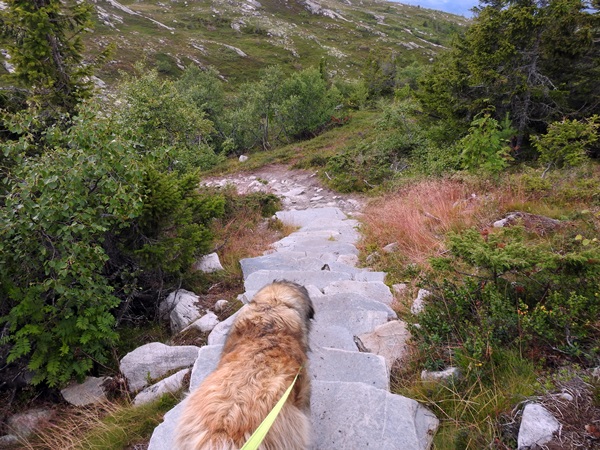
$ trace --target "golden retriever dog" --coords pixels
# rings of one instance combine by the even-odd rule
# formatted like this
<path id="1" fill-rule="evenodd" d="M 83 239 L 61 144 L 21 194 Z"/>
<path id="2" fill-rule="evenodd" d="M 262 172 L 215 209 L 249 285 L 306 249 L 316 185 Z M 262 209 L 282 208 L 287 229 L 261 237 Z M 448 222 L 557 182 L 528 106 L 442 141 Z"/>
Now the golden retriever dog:
<path id="1" fill-rule="evenodd" d="M 176 431 L 176 450 L 229 450 L 240 449 L 272 409 L 299 373 L 296 384 L 259 450 L 305 450 L 310 442 L 310 382 L 307 369 L 308 336 L 314 312 L 313 306 L 306 289 L 298 284 L 286 281 L 276 281 L 260 290 L 232 324 L 217 367 L 188 398 Z"/>

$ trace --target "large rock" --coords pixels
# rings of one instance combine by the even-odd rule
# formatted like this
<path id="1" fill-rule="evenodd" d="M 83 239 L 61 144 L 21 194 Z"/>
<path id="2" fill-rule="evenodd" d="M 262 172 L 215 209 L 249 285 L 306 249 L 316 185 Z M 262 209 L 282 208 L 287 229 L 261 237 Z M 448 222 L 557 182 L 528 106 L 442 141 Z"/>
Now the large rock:
<path id="1" fill-rule="evenodd" d="M 309 369 L 311 380 L 316 381 L 332 381 L 361 382 L 374 387 L 381 389 L 389 390 L 389 377 L 384 358 L 380 356 L 372 354 L 328 348 L 315 348 L 309 355 L 310 364 Z"/>
<path id="2" fill-rule="evenodd" d="M 394 301 L 393 296 L 389 288 L 382 282 L 371 282 L 349 281 L 337 281 L 324 288 L 323 292 L 327 295 L 330 295 L 342 293 L 356 293 L 376 301 L 389 305 Z"/>
<path id="3" fill-rule="evenodd" d="M 74 383 L 61 390 L 61 393 L 65 401 L 75 406 L 83 406 L 101 403 L 107 400 L 106 393 L 102 385 L 107 381 L 111 379 L 110 377 L 104 377 L 100 378 L 94 377 L 87 377 L 83 383 Z"/>
<path id="4" fill-rule="evenodd" d="M 134 406 L 138 406 L 152 402 L 159 399 L 164 395 L 169 393 L 174 394 L 183 389 L 186 375 L 190 373 L 190 369 L 183 369 L 153 385 L 146 388 L 136 395 L 133 402 Z"/>
<path id="5" fill-rule="evenodd" d="M 552 440 L 554 433 L 559 431 L 560 427 L 560 423 L 554 418 L 554 416 L 540 404 L 530 403 L 525 406 L 522 416 L 521 424 L 519 429 L 518 440 L 518 450 L 527 450 L 535 446 L 541 446 Z"/>
<path id="6" fill-rule="evenodd" d="M 407 344 L 411 334 L 408 330 L 405 322 L 398 320 L 394 320 L 378 326 L 371 332 L 362 334 L 357 337 L 363 350 L 369 352 L 382 356 L 385 360 L 388 371 L 389 372 L 396 361 L 401 360 L 406 357 L 408 350 Z"/>
<path id="7" fill-rule="evenodd" d="M 312 385 L 311 412 L 313 431 L 313 450 L 375 449 L 380 450 L 424 450 L 429 448 L 439 422 L 433 413 L 415 401 L 362 383 L 315 381 Z"/>
<path id="8" fill-rule="evenodd" d="M 136 392 L 148 386 L 152 381 L 160 378 L 171 372 L 192 366 L 198 357 L 199 347 L 193 346 L 170 346 L 157 342 L 153 342 L 140 347 L 129 353 L 122 358 L 120 362 L 120 370 L 127 379 L 130 392 Z"/>
<path id="9" fill-rule="evenodd" d="M 154 431 L 152 435 L 148 446 L 148 450 L 171 450 L 175 449 L 174 438 L 176 429 L 179 419 L 185 407 L 186 399 L 165 414 L 163 421 Z"/>
<path id="10" fill-rule="evenodd" d="M 24 439 L 30 436 L 36 431 L 47 426 L 54 415 L 54 411 L 50 409 L 39 408 L 26 411 L 22 413 L 16 414 L 8 418 L 7 423 L 7 428 L 10 434 L 22 439 Z"/>
<path id="11" fill-rule="evenodd" d="M 461 377 L 461 373 L 459 367 L 449 367 L 442 371 L 431 371 L 423 370 L 421 373 L 421 379 L 424 381 L 449 382 L 453 380 L 456 381 Z"/>
<path id="12" fill-rule="evenodd" d="M 171 293 L 159 306 L 159 314 L 162 319 L 169 318 L 172 332 L 178 333 L 200 317 L 202 313 L 198 306 L 199 297 L 191 291 L 180 289 Z"/>
<path id="13" fill-rule="evenodd" d="M 190 325 L 186 328 L 194 328 L 203 333 L 210 332 L 219 324 L 219 320 L 215 313 L 209 312 L 203 316 L 195 321 Z"/>

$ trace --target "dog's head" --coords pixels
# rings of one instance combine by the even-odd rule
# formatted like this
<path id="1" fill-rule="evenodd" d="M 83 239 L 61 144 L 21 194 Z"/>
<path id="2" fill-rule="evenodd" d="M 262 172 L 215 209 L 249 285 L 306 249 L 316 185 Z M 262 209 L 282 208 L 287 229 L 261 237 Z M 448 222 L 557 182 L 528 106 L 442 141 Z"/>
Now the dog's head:
<path id="1" fill-rule="evenodd" d="M 310 330 L 311 324 L 310 320 L 314 318 L 314 308 L 308 292 L 306 288 L 296 283 L 284 280 L 277 280 L 258 291 L 251 302 L 258 306 L 267 305 L 273 305 L 279 303 L 296 312 L 303 325 L 306 336 Z"/>

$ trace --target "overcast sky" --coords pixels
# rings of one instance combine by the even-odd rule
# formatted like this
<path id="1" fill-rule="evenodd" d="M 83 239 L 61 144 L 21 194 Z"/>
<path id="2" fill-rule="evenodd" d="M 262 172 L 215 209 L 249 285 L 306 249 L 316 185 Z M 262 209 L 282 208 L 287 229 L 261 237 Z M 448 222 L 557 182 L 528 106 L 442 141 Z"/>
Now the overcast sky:
<path id="1" fill-rule="evenodd" d="M 470 9 L 474 6 L 478 5 L 478 0 L 397 0 L 401 3 L 415 5 L 419 5 L 425 8 L 440 10 L 469 17 L 471 16 Z"/>

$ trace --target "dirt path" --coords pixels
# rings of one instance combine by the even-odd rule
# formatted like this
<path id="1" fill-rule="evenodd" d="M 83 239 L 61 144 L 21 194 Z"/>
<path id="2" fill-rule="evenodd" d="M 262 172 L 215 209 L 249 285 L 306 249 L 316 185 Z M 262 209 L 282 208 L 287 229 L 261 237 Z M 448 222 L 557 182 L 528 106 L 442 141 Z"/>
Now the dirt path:
<path id="1" fill-rule="evenodd" d="M 364 197 L 354 194 L 341 194 L 324 187 L 316 172 L 290 168 L 284 165 L 269 165 L 253 171 L 233 174 L 222 177 L 212 177 L 204 180 L 203 184 L 207 186 L 224 186 L 228 184 L 236 186 L 238 193 L 243 194 L 258 192 L 272 193 L 282 198 L 283 210 L 299 210 L 318 207 L 332 206 L 337 207 L 347 214 L 355 214 L 361 211 L 365 203 Z"/>

